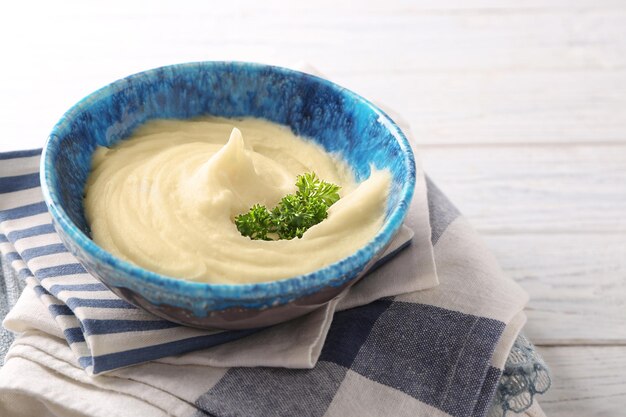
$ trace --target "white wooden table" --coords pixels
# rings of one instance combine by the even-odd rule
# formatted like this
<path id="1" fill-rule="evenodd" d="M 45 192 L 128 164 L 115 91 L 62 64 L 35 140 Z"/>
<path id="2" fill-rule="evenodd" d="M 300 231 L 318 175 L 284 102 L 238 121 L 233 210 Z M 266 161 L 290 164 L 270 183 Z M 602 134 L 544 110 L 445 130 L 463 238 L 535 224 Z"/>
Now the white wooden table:
<path id="1" fill-rule="evenodd" d="M 541 403 L 548 416 L 618 416 L 626 414 L 626 2 L 622 0 L 506 0 L 356 1 L 320 0 L 297 4 L 275 1 L 208 1 L 153 2 L 108 1 L 95 6 L 83 1 L 64 1 L 62 6 L 47 3 L 15 2 L 3 5 L 0 48 L 0 151 L 40 147 L 56 119 L 81 97 L 111 81 L 137 71 L 171 63 L 200 60 L 235 59 L 291 66 L 300 61 L 309 61 L 338 83 L 400 111 L 412 124 L 427 171 L 485 237 L 506 271 L 531 293 L 526 331 L 553 369 L 554 385 Z"/>

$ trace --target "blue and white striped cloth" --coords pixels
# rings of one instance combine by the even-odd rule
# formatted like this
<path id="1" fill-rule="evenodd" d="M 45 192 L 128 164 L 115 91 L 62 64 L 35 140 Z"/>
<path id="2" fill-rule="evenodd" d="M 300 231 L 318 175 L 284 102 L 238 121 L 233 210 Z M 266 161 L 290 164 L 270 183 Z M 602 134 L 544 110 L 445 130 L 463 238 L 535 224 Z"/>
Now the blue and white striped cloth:
<path id="1" fill-rule="evenodd" d="M 45 305 L 59 327 L 81 366 L 90 374 L 97 374 L 126 366 L 222 344 L 254 333 L 259 330 L 231 331 L 208 331 L 185 327 L 156 317 L 119 298 L 86 271 L 62 244 L 53 227 L 41 194 L 38 170 L 40 150 L 0 154 L 0 248 L 5 258 Z M 410 242 L 412 232 L 404 228 L 378 264 L 383 263 Z M 426 273 L 425 278 L 399 287 L 399 293 L 436 285 L 433 265 L 431 273 Z M 304 358 L 287 365 L 294 367 L 311 367 L 317 358 Z M 326 317 L 332 316 L 333 302 L 325 311 L 316 314 Z M 327 327 L 317 319 L 317 332 L 323 333 Z M 383 280 L 387 272 L 380 269 L 373 273 Z M 257 365 L 267 364 L 261 361 Z"/>
<path id="2" fill-rule="evenodd" d="M 164 416 L 293 416 L 486 416 L 511 347 L 525 320 L 522 310 L 528 297 L 516 284 L 502 276 L 500 268 L 464 219 L 437 188 L 420 175 L 408 224 L 415 233 L 412 245 L 325 308 L 308 316 L 252 334 L 245 332 L 210 333 L 186 328 L 158 320 L 116 298 L 83 270 L 61 245 L 51 226 L 37 186 L 37 151 L 1 155 L 0 166 L 0 250 L 29 286 L 4 321 L 6 327 L 20 334 L 9 351 L 0 374 L 0 416 L 44 414 L 82 416 L 137 415 Z M 153 361 L 121 369 L 116 368 L 147 360 Z M 532 415 L 542 415 L 537 405 Z M 105 375 L 90 376 L 109 370 Z"/>
<path id="3" fill-rule="evenodd" d="M 90 373 L 96 373 L 148 360 L 210 346 L 243 336 L 250 332 L 235 332 L 221 333 L 200 331 L 180 326 L 157 318 L 120 299 L 89 274 L 66 249 L 55 232 L 40 190 L 38 169 L 40 150 L 35 150 L 1 155 L 0 200 L 0 243 L 4 257 L 40 298 L 56 321 L 81 365 Z"/>

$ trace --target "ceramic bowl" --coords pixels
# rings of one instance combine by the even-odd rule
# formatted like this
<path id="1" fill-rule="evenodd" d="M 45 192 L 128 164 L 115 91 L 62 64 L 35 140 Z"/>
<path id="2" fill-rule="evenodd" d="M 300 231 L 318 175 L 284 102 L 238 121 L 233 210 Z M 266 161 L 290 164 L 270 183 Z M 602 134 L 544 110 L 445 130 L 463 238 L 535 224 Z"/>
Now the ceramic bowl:
<path id="1" fill-rule="evenodd" d="M 54 127 L 44 147 L 41 165 L 41 180 L 44 198 L 61 239 L 87 270 L 122 298 L 160 317 L 186 325 L 205 328 L 241 329 L 261 327 L 288 320 L 312 311 L 337 296 L 343 289 L 357 281 L 380 256 L 402 224 L 412 197 L 415 180 L 414 158 L 407 139 L 393 121 L 386 114 L 364 98 L 324 79 L 279 67 L 239 62 L 199 62 L 167 66 L 139 73 L 117 81 L 89 95 L 69 110 Z M 392 184 L 388 199 L 384 224 L 378 233 L 367 245 L 346 258 L 311 273 L 271 282 L 238 285 L 197 283 L 157 274 L 115 257 L 93 242 L 83 212 L 83 193 L 95 145 L 110 146 L 123 139 L 142 123 L 155 118 L 187 119 L 202 115 L 262 118 L 288 126 L 295 134 L 313 139 L 330 152 L 337 152 L 350 164 L 358 181 L 369 177 L 371 167 L 388 168 L 392 174 Z"/>

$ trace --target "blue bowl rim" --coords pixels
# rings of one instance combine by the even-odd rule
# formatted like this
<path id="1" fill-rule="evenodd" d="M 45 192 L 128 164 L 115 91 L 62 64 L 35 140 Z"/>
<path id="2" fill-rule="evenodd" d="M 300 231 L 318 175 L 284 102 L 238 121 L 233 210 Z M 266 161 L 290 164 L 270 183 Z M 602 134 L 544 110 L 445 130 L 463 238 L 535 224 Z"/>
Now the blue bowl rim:
<path id="1" fill-rule="evenodd" d="M 352 278 L 348 274 L 355 266 L 366 265 L 375 255 L 383 250 L 400 228 L 409 208 L 413 195 L 416 178 L 414 156 L 408 140 L 396 123 L 382 110 L 368 100 L 354 92 L 325 79 L 306 73 L 282 67 L 251 62 L 235 61 L 198 61 L 164 66 L 136 73 L 113 82 L 86 96 L 68 110 L 54 126 L 43 147 L 40 165 L 41 186 L 45 202 L 54 220 L 74 242 L 96 260 L 119 270 L 138 280 L 127 287 L 134 287 L 140 292 L 141 283 L 198 299 L 216 299 L 250 301 L 265 298 L 308 295 L 324 287 L 342 285 Z M 354 253 L 331 264 L 312 272 L 274 281 L 240 284 L 210 283 L 191 281 L 160 274 L 146 269 L 116 257 L 99 246 L 76 226 L 63 208 L 58 193 L 54 186 L 56 176 L 52 159 L 61 151 L 59 141 L 54 138 L 60 138 L 86 106 L 128 86 L 128 81 L 152 75 L 165 69 L 174 71 L 192 67 L 213 68 L 225 65 L 231 65 L 261 69 L 269 69 L 285 76 L 295 75 L 313 80 L 367 106 L 378 115 L 380 120 L 397 140 L 402 152 L 404 162 L 407 166 L 407 176 L 400 192 L 402 196 L 398 204 L 394 207 L 377 234 L 364 246 Z"/>

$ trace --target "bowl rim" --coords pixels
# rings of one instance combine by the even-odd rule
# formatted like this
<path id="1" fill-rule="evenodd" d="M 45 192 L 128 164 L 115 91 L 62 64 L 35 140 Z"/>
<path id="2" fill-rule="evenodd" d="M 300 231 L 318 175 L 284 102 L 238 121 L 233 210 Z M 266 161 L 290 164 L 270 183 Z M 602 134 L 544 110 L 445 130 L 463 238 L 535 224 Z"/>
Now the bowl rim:
<path id="1" fill-rule="evenodd" d="M 53 128 L 44 145 L 40 163 L 40 179 L 44 200 L 52 217 L 74 243 L 96 260 L 133 277 L 132 282 L 125 280 L 126 286 L 139 292 L 146 285 L 184 294 L 193 298 L 253 301 L 263 298 L 289 297 L 309 295 L 324 287 L 342 285 L 353 278 L 347 274 L 356 266 L 365 265 L 390 242 L 400 228 L 407 213 L 414 193 L 416 174 L 414 155 L 408 139 L 394 121 L 382 110 L 367 99 L 348 89 L 323 78 L 303 72 L 278 66 L 242 61 L 196 61 L 163 66 L 136 73 L 117 80 L 89 94 L 67 110 Z M 375 236 L 362 247 L 352 254 L 324 267 L 311 272 L 273 281 L 237 284 L 197 282 L 165 275 L 146 269 L 117 257 L 100 247 L 75 225 L 62 206 L 58 190 L 53 184 L 58 181 L 52 159 L 62 151 L 59 139 L 86 107 L 128 86 L 128 81 L 156 75 L 160 70 L 183 71 L 191 69 L 209 69 L 227 65 L 250 68 L 256 70 L 268 69 L 284 76 L 295 76 L 307 78 L 314 83 L 319 83 L 368 107 L 378 115 L 378 119 L 395 138 L 401 149 L 403 162 L 407 167 L 407 175 L 400 191 L 401 198 Z"/>

